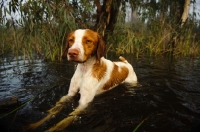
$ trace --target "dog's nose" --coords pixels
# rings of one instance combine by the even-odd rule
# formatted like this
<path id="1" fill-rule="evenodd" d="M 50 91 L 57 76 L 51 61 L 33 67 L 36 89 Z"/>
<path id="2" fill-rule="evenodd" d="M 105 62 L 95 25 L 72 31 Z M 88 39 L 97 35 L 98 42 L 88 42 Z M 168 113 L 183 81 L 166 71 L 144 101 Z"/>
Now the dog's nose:
<path id="1" fill-rule="evenodd" d="M 71 56 L 75 57 L 78 56 L 79 52 L 79 50 L 75 49 L 69 49 L 68 51 L 68 55 Z"/>

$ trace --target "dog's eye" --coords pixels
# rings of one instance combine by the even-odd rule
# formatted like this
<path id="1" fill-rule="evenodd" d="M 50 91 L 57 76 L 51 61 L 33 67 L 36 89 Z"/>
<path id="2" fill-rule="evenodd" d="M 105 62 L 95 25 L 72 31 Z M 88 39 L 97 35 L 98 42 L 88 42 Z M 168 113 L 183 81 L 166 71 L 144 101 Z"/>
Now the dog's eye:
<path id="1" fill-rule="evenodd" d="M 70 48 L 73 44 L 74 40 L 73 39 L 69 39 L 68 42 Z"/>
<path id="2" fill-rule="evenodd" d="M 73 39 L 69 39 L 68 41 L 69 43 L 73 43 Z"/>
<path id="3" fill-rule="evenodd" d="M 91 43 L 93 41 L 89 40 L 86 40 L 86 43 Z"/>

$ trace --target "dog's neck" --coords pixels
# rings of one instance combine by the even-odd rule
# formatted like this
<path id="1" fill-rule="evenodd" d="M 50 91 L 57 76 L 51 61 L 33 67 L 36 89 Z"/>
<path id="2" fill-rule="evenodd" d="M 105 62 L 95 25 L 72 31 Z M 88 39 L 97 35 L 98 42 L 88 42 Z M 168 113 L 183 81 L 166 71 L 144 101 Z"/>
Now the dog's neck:
<path id="1" fill-rule="evenodd" d="M 84 62 L 82 63 L 78 63 L 78 65 L 87 66 L 91 66 L 96 63 L 98 63 L 98 61 L 96 57 L 94 56 L 91 57 Z"/>
<path id="2" fill-rule="evenodd" d="M 90 70 L 94 63 L 95 65 L 96 62 L 96 57 L 93 56 L 91 57 L 84 62 L 82 63 L 78 63 L 77 65 L 77 69 L 79 69 L 84 73 L 86 73 L 88 70 L 89 68 Z"/>
<path id="3" fill-rule="evenodd" d="M 98 65 L 99 65 L 102 59 L 101 57 L 99 61 L 98 61 L 95 56 L 90 57 L 89 59 L 86 59 L 88 60 L 83 63 L 78 63 L 76 68 L 79 70 L 82 70 L 80 71 L 84 74 L 88 72 L 89 71 L 91 71 L 92 67 L 97 64 Z"/>

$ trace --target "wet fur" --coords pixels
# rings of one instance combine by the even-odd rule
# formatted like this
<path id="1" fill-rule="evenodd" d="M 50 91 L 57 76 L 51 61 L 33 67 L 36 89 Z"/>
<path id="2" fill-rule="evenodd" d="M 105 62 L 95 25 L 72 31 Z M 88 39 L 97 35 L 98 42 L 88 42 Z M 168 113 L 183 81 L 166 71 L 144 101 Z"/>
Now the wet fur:
<path id="1" fill-rule="evenodd" d="M 137 78 L 134 71 L 132 67 L 125 58 L 121 57 L 119 62 L 113 62 L 104 58 L 105 50 L 105 45 L 103 41 L 100 36 L 95 31 L 87 30 L 89 35 L 96 37 L 92 42 L 94 44 L 93 48 L 86 52 L 90 53 L 89 57 L 83 57 L 80 59 L 74 59 L 73 61 L 79 62 L 76 70 L 71 80 L 70 87 L 68 93 L 68 95 L 64 96 L 58 101 L 54 107 L 48 110 L 48 114 L 44 118 L 37 122 L 24 127 L 25 130 L 31 130 L 35 129 L 61 112 L 65 106 L 65 103 L 69 102 L 71 97 L 73 97 L 79 90 L 81 95 L 79 102 L 79 106 L 65 118 L 58 123 L 54 126 L 53 126 L 48 130 L 46 132 L 62 131 L 74 121 L 78 119 L 77 117 L 87 105 L 88 103 L 92 101 L 95 95 L 100 94 L 111 89 L 119 84 L 123 82 L 130 83 L 137 83 Z M 68 57 L 68 50 L 72 47 L 71 40 L 74 37 L 72 36 L 74 32 L 71 32 L 68 37 L 65 50 L 62 57 L 64 59 Z M 82 59 L 83 58 L 87 58 L 86 60 Z M 88 89 L 90 93 L 88 95 Z M 87 47 L 87 45 L 84 46 Z"/>

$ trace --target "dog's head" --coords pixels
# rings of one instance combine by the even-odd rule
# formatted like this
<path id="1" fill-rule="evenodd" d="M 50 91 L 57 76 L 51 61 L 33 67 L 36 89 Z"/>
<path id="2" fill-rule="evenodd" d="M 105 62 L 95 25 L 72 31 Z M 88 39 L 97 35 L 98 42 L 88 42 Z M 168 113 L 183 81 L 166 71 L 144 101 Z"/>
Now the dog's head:
<path id="1" fill-rule="evenodd" d="M 66 47 L 62 56 L 63 59 L 67 59 L 66 58 L 70 61 L 73 61 L 81 63 L 86 61 L 91 57 L 95 56 L 97 60 L 98 61 L 99 61 L 101 57 L 105 55 L 106 51 L 105 44 L 101 37 L 98 33 L 88 29 L 79 29 L 70 33 L 67 38 Z"/>

